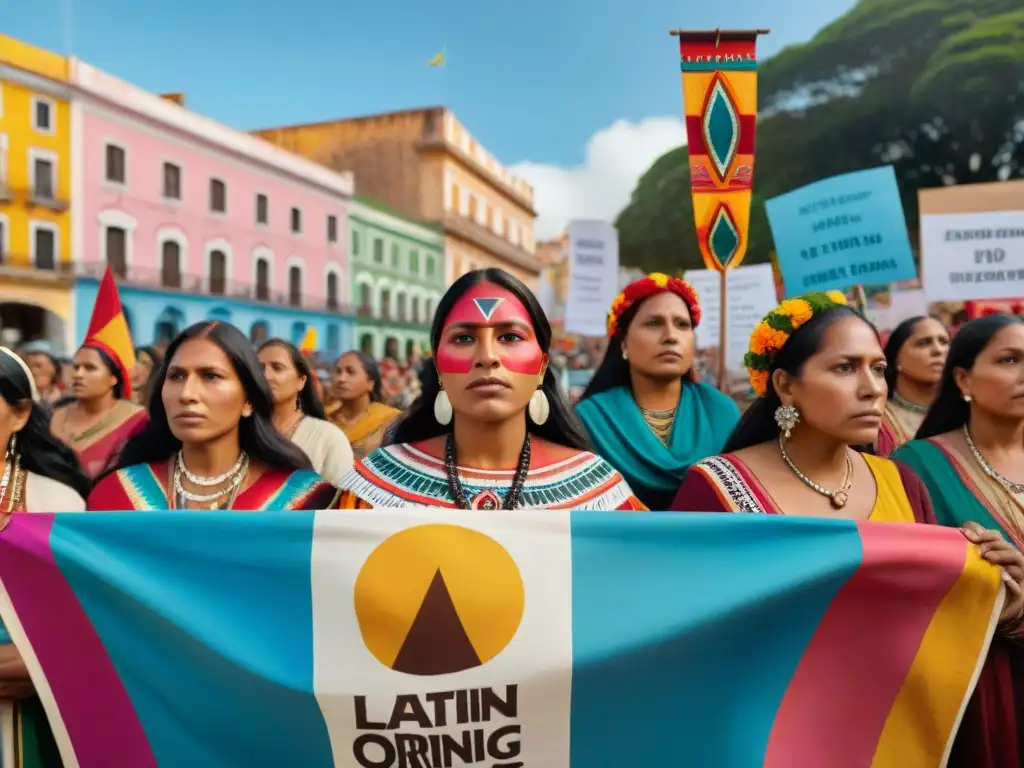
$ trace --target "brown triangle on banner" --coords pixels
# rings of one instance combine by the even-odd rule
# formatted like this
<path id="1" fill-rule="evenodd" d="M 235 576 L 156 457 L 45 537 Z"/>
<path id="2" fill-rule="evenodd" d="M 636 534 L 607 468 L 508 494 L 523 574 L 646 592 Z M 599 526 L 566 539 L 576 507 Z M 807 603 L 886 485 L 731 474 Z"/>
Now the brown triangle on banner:
<path id="1" fill-rule="evenodd" d="M 440 569 L 438 568 L 392 667 L 395 671 L 422 676 L 454 673 L 479 666 L 481 662 L 462 624 Z"/>

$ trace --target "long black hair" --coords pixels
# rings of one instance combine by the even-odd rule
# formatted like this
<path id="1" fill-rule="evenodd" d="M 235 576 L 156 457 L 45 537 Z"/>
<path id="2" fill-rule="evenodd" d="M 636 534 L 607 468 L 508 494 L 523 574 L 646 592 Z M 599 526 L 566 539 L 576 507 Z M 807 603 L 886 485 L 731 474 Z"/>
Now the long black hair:
<path id="1" fill-rule="evenodd" d="M 353 356 L 358 360 L 366 375 L 373 382 L 373 387 L 370 393 L 370 402 L 383 403 L 383 393 L 382 376 L 377 361 L 369 354 L 360 350 L 351 350 L 339 356 L 338 361 L 347 356 Z"/>
<path id="2" fill-rule="evenodd" d="M 298 375 L 305 378 L 305 383 L 298 394 L 298 404 L 303 414 L 321 420 L 326 418 L 324 406 L 316 391 L 314 379 L 315 375 L 309 362 L 301 353 L 295 345 L 281 338 L 272 338 L 259 345 L 258 352 L 270 347 L 279 347 L 287 352 Z"/>
<path id="3" fill-rule="evenodd" d="M 1024 318 L 1012 315 L 996 314 L 978 318 L 963 325 L 957 332 L 951 343 L 937 394 L 914 438 L 924 439 L 960 429 L 969 421 L 970 409 L 955 381 L 954 375 L 955 369 L 972 370 L 979 355 L 989 344 L 997 333 L 1006 328 L 1016 324 L 1024 323 Z"/>
<path id="4" fill-rule="evenodd" d="M 135 355 L 137 360 L 143 354 L 149 357 L 152 362 L 150 373 L 145 383 L 141 398 L 142 402 L 148 402 L 152 391 L 155 376 L 163 361 L 163 356 L 157 348 L 152 346 L 142 346 L 135 349 Z"/>
<path id="5" fill-rule="evenodd" d="M 661 294 L 653 294 L 634 303 L 619 318 L 615 334 L 610 338 L 603 358 L 580 398 L 580 402 L 596 394 L 622 386 L 632 391 L 632 380 L 629 363 L 623 356 L 623 343 L 629 328 L 641 306 L 651 298 Z M 692 365 L 683 375 L 682 380 L 690 383 L 695 379 Z"/>
<path id="6" fill-rule="evenodd" d="M 96 346 L 86 343 L 79 349 L 89 349 L 97 353 L 103 364 L 115 378 L 115 384 L 113 388 L 113 396 L 117 401 L 123 398 L 125 386 L 125 381 L 121 366 L 118 365 L 108 353 Z M 72 359 L 72 367 L 75 365 Z"/>
<path id="7" fill-rule="evenodd" d="M 431 341 L 435 356 L 440 342 L 445 320 L 458 299 L 474 285 L 486 282 L 500 286 L 516 296 L 527 310 L 539 345 L 545 354 L 549 354 L 552 336 L 550 323 L 535 296 L 522 282 L 505 271 L 494 267 L 468 272 L 451 285 L 438 304 L 431 327 Z M 433 404 L 440 390 L 439 378 L 435 365 L 427 365 L 423 374 L 421 395 L 397 424 L 389 439 L 395 443 L 413 443 L 448 433 L 452 426 L 438 424 L 433 413 Z M 579 421 L 567 404 L 549 367 L 544 375 L 542 387 L 550 406 L 550 415 L 544 425 L 531 424 L 531 433 L 550 442 L 581 450 L 588 450 L 588 443 Z"/>
<path id="8" fill-rule="evenodd" d="M 172 458 L 181 447 L 181 441 L 171 433 L 162 398 L 162 391 L 168 367 L 181 344 L 193 339 L 206 339 L 214 343 L 225 353 L 241 383 L 247 399 L 253 410 L 251 416 L 241 419 L 239 425 L 239 440 L 241 448 L 253 459 L 269 467 L 287 470 L 304 470 L 312 468 L 310 461 L 301 449 L 279 433 L 272 423 L 273 399 L 261 366 L 251 343 L 242 332 L 232 325 L 215 321 L 204 321 L 186 328 L 171 342 L 158 372 L 154 374 L 156 381 L 149 396 L 149 423 L 127 442 L 121 451 L 115 465 L 104 474 L 132 465 L 160 462 Z"/>
<path id="9" fill-rule="evenodd" d="M 769 374 L 766 393 L 747 408 L 724 446 L 723 452 L 728 453 L 777 439 L 781 431 L 775 420 L 775 413 L 782 403 L 772 381 L 772 374 L 776 370 L 782 370 L 797 378 L 807 361 L 821 350 L 823 337 L 828 328 L 841 319 L 854 317 L 874 328 L 863 316 L 851 307 L 844 305 L 836 305 L 815 316 L 795 331 L 778 353 Z"/>
<path id="10" fill-rule="evenodd" d="M 898 376 L 897 359 L 901 350 L 912 334 L 917 324 L 923 320 L 927 319 L 926 316 L 914 316 L 903 321 L 892 331 L 885 345 L 884 349 L 887 365 L 885 372 L 885 376 L 888 392 L 887 397 L 891 399 L 895 395 Z"/>
<path id="11" fill-rule="evenodd" d="M 19 455 L 22 468 L 72 488 L 84 499 L 89 495 L 92 485 L 82 471 L 74 450 L 52 435 L 50 427 L 51 411 L 44 405 L 33 401 L 33 391 L 31 375 L 11 353 L 3 352 L 0 356 L 0 396 L 12 408 L 31 407 L 31 412 L 25 425 L 16 435 L 16 450 Z"/>

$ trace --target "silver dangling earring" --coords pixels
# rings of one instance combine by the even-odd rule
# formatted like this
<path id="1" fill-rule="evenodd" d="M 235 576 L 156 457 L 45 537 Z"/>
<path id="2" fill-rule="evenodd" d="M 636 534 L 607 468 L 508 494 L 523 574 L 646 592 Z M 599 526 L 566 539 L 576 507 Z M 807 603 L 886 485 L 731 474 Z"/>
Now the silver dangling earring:
<path id="1" fill-rule="evenodd" d="M 624 361 L 628 361 L 629 357 L 628 358 L 628 353 L 626 350 L 622 350 L 622 358 Z"/>
<path id="2" fill-rule="evenodd" d="M 17 433 L 12 433 L 8 443 L 7 450 L 5 456 L 6 459 L 10 459 L 16 455 L 17 443 Z"/>
<path id="3" fill-rule="evenodd" d="M 785 439 L 790 439 L 793 427 L 800 421 L 798 409 L 791 405 L 780 405 L 777 409 L 774 415 L 775 420 L 783 434 Z"/>
<path id="4" fill-rule="evenodd" d="M 440 424 L 445 426 L 451 423 L 453 416 L 453 409 L 449 398 L 446 392 L 442 389 L 438 393 L 435 399 L 433 408 L 436 421 Z"/>
<path id="5" fill-rule="evenodd" d="M 535 425 L 540 426 L 546 423 L 550 415 L 550 404 L 548 398 L 542 389 L 538 388 L 531 396 L 528 406 L 528 413 L 532 421 Z"/>

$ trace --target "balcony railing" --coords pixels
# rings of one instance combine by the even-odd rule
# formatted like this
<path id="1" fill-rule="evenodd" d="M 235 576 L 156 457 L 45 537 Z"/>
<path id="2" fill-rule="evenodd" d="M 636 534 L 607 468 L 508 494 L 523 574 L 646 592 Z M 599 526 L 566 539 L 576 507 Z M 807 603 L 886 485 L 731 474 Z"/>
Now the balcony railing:
<path id="1" fill-rule="evenodd" d="M 206 276 L 186 275 L 170 271 L 132 267 L 124 274 L 118 274 L 122 270 L 115 269 L 115 275 L 120 283 L 128 286 L 150 288 L 188 294 L 195 294 L 320 311 L 332 312 L 341 315 L 353 315 L 351 308 L 334 297 L 316 296 L 289 291 L 271 291 L 268 287 L 224 279 L 212 279 Z M 34 267 L 24 255 L 16 256 L 5 254 L 0 259 L 0 275 L 9 278 L 19 278 L 31 281 L 70 283 L 79 278 L 100 279 L 107 268 L 106 262 L 77 262 L 56 264 L 54 268 Z"/>
<path id="2" fill-rule="evenodd" d="M 415 329 L 424 330 L 428 328 L 431 319 L 425 317 L 420 320 L 414 319 L 403 313 L 395 314 L 388 311 L 383 311 L 375 314 L 370 306 L 360 306 L 356 313 L 360 323 L 365 325 L 393 327 L 403 329 Z"/>
<path id="3" fill-rule="evenodd" d="M 442 149 L 455 156 L 462 162 L 472 168 L 480 175 L 527 211 L 535 213 L 533 201 L 481 163 L 475 158 L 460 147 L 445 138 L 443 130 L 443 121 L 438 117 L 425 123 L 421 136 L 420 145 L 422 149 L 432 150 Z"/>
<path id="4" fill-rule="evenodd" d="M 34 188 L 26 187 L 10 187 L 4 182 L 0 180 L 0 203 L 17 204 L 33 207 L 39 207 L 58 212 L 67 210 L 70 206 L 69 201 L 56 194 L 49 185 L 38 186 Z"/>
<path id="5" fill-rule="evenodd" d="M 497 255 L 501 258 L 524 269 L 535 272 L 539 272 L 541 267 L 539 258 L 490 231 L 485 227 L 468 218 L 452 214 L 446 214 L 442 222 L 445 232 L 457 236 L 474 243 L 484 250 Z"/>

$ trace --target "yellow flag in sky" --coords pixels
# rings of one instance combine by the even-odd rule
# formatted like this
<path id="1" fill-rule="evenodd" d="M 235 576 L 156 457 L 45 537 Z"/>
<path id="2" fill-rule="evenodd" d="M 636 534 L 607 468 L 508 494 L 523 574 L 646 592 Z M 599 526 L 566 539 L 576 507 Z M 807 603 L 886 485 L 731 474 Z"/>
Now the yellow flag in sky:
<path id="1" fill-rule="evenodd" d="M 441 51 L 428 61 L 428 66 L 435 67 L 443 67 L 445 63 L 446 59 L 446 49 L 442 49 Z"/>

